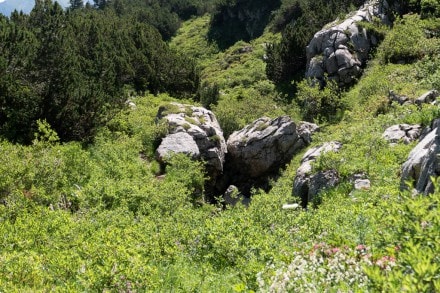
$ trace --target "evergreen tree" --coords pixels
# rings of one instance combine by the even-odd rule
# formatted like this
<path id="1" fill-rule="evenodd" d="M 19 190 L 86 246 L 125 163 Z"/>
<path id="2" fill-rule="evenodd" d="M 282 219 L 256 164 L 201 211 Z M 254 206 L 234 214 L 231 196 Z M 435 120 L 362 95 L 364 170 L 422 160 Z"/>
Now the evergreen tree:
<path id="1" fill-rule="evenodd" d="M 73 10 L 81 8 L 85 7 L 84 6 L 83 0 L 70 0 L 70 9 Z"/>
<path id="2" fill-rule="evenodd" d="M 94 0 L 95 6 L 96 7 L 100 9 L 102 9 L 106 7 L 110 2 L 110 0 Z"/>
<path id="3" fill-rule="evenodd" d="M 280 0 L 274 0 L 270 1 L 262 0 L 234 0 L 232 1 L 219 1 L 212 17 L 208 36 L 211 41 L 215 41 L 220 48 L 225 49 L 239 40 L 248 41 L 259 36 L 263 33 L 264 29 L 269 22 L 271 13 L 280 6 L 281 2 Z"/>
<path id="4" fill-rule="evenodd" d="M 15 141 L 25 143 L 31 143 L 38 119 L 47 121 L 58 134 L 62 141 L 76 140 L 87 141 L 93 138 L 95 131 L 116 111 L 124 104 L 124 86 L 132 87 L 140 92 L 149 91 L 154 93 L 167 92 L 177 97 L 190 97 L 197 92 L 199 80 L 199 72 L 194 62 L 170 50 L 157 30 L 147 22 L 141 22 L 130 11 L 128 3 L 123 0 L 99 2 L 95 0 L 96 5 L 108 5 L 106 9 L 82 9 L 80 13 L 66 13 L 58 3 L 51 0 L 36 0 L 36 5 L 28 16 L 17 12 L 13 13 L 10 19 L 0 16 L 0 135 Z M 83 1 L 71 1 L 72 9 L 81 8 Z M 113 3 L 118 4 L 119 10 L 113 9 Z M 160 16 L 157 20 L 162 25 Z"/>

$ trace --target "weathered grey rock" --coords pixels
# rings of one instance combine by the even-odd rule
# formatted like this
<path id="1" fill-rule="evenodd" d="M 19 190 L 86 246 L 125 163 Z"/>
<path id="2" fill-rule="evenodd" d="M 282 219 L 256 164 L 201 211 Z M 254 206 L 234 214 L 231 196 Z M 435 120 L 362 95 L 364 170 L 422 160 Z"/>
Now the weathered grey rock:
<path id="1" fill-rule="evenodd" d="M 225 203 L 234 206 L 240 199 L 240 193 L 237 187 L 233 185 L 230 185 L 225 192 L 223 196 Z"/>
<path id="2" fill-rule="evenodd" d="M 425 137 L 427 135 L 434 129 L 440 126 L 440 118 L 436 118 L 438 119 L 434 119 L 429 126 L 425 127 L 422 131 L 421 135 L 420 136 L 420 140 L 423 140 Z"/>
<path id="3" fill-rule="evenodd" d="M 440 153 L 440 127 L 436 127 L 424 137 L 410 153 L 407 160 L 402 166 L 401 187 L 403 189 L 407 188 L 407 183 L 411 183 L 416 192 L 426 194 L 433 192 L 434 187 L 430 177 L 437 177 L 440 173 L 439 155 Z"/>
<path id="4" fill-rule="evenodd" d="M 407 144 L 418 139 L 420 137 L 422 130 L 422 126 L 418 125 L 398 124 L 400 125 L 394 125 L 386 129 L 382 136 L 384 139 L 393 144 L 401 142 Z"/>
<path id="5" fill-rule="evenodd" d="M 369 190 L 371 187 L 371 183 L 369 179 L 356 179 L 354 183 L 354 188 L 357 190 Z"/>
<path id="6" fill-rule="evenodd" d="M 325 170 L 312 174 L 312 163 L 315 162 L 318 157 L 327 152 L 337 152 L 343 145 L 335 140 L 313 148 L 306 152 L 302 158 L 300 167 L 297 170 L 296 176 L 294 180 L 293 190 L 293 194 L 301 198 L 303 206 L 306 207 L 309 202 L 321 191 L 327 188 L 336 186 L 339 182 L 339 176 L 335 170 Z"/>
<path id="7" fill-rule="evenodd" d="M 337 171 L 332 169 L 332 170 L 321 171 L 317 173 L 310 177 L 309 186 L 308 198 L 308 202 L 312 201 L 315 195 L 324 190 L 329 188 L 334 187 L 339 183 L 339 175 Z"/>
<path id="8" fill-rule="evenodd" d="M 400 105 L 408 105 L 413 104 L 413 101 L 409 99 L 409 97 L 401 95 L 396 94 L 393 90 L 389 90 L 388 100 L 390 105 L 394 102 L 399 104 Z"/>
<path id="9" fill-rule="evenodd" d="M 164 162 L 170 153 L 184 153 L 189 155 L 195 159 L 203 159 L 206 163 L 209 175 L 217 175 L 222 173 L 227 149 L 223 133 L 215 116 L 212 112 L 204 108 L 175 103 L 171 103 L 160 108 L 157 117 L 157 121 L 163 121 L 167 122 L 169 134 L 165 137 L 156 151 L 156 157 L 158 161 Z"/>
<path id="10" fill-rule="evenodd" d="M 200 151 L 193 137 L 185 132 L 177 132 L 179 133 L 174 133 L 167 136 L 163 139 L 161 144 L 156 151 L 156 156 L 162 160 L 166 159 L 171 153 L 183 153 L 188 155 L 195 159 L 200 159 Z"/>
<path id="11" fill-rule="evenodd" d="M 305 146 L 309 145 L 312 141 L 312 134 L 320 130 L 319 126 L 313 123 L 308 122 L 304 121 L 300 121 L 297 126 L 297 132 L 301 139 L 301 142 L 304 143 L 304 147 Z"/>
<path id="12" fill-rule="evenodd" d="M 426 104 L 428 103 L 432 104 L 436 102 L 436 100 L 440 95 L 440 93 L 436 90 L 430 90 L 415 100 L 415 104 L 419 105 L 419 106 L 426 103 Z"/>
<path id="13" fill-rule="evenodd" d="M 311 135 L 318 128 L 309 124 L 302 124 L 299 134 L 295 123 L 288 116 L 283 116 L 275 119 L 271 119 L 266 117 L 258 119 L 241 130 L 231 134 L 227 142 L 227 146 L 230 159 L 236 172 L 242 175 L 246 175 L 252 178 L 256 178 L 278 169 L 291 160 L 294 153 L 298 152 L 301 148 L 310 143 Z"/>
<path id="14" fill-rule="evenodd" d="M 248 46 L 244 46 L 236 50 L 235 53 L 242 54 L 249 53 L 253 52 L 253 48 L 251 46 L 247 45 Z"/>
<path id="15" fill-rule="evenodd" d="M 371 48 L 377 44 L 377 40 L 374 35 L 368 34 L 366 30 L 359 27 L 358 23 L 362 21 L 371 22 L 374 17 L 379 17 L 383 22 L 387 22 L 388 5 L 386 1 L 378 0 L 371 0 L 366 2 L 359 10 L 341 22 L 338 20 L 329 24 L 320 31 L 315 34 L 306 49 L 307 57 L 307 66 L 306 77 L 322 80 L 326 73 L 331 78 L 336 80 L 340 84 L 350 84 L 362 73 L 362 67 L 366 61 Z"/>
<path id="16" fill-rule="evenodd" d="M 126 100 L 125 104 L 132 110 L 136 110 L 137 108 L 136 104 L 131 100 L 129 99 L 127 100 Z"/>

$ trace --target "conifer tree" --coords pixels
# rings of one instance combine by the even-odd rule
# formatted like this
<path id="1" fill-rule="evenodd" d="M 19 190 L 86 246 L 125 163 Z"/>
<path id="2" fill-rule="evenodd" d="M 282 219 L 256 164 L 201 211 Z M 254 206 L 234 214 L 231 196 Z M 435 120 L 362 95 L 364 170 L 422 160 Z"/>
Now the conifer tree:
<path id="1" fill-rule="evenodd" d="M 82 8 L 84 7 L 84 3 L 83 0 L 70 0 L 70 9 L 73 10 L 77 9 Z"/>
<path id="2" fill-rule="evenodd" d="M 106 7 L 110 2 L 109 0 L 94 0 L 95 6 L 96 7 L 100 9 L 102 9 Z"/>

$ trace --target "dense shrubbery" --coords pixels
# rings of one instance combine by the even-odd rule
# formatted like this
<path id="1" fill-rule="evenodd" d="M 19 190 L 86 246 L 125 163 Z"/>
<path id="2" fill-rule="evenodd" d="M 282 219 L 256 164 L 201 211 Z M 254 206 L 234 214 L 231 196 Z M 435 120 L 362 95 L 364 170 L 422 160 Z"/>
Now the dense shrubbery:
<path id="1" fill-rule="evenodd" d="M 389 32 L 387 36 L 380 46 L 378 55 L 382 62 L 401 63 L 410 63 L 421 59 L 426 56 L 438 55 L 440 53 L 439 46 L 439 40 L 433 36 L 438 34 L 440 27 L 436 20 L 431 19 L 425 20 L 421 20 L 419 15 L 408 15 L 395 21 L 393 30 Z"/>
<path id="2" fill-rule="evenodd" d="M 301 108 L 301 112 L 304 119 L 310 121 L 314 120 L 317 122 L 322 122 L 327 121 L 329 122 L 337 120 L 338 116 L 340 117 L 344 110 L 343 102 L 341 98 L 342 94 L 338 86 L 335 81 L 328 80 L 325 86 L 321 88 L 318 81 L 304 80 L 298 85 L 296 99 Z"/>
<path id="3" fill-rule="evenodd" d="M 383 291 L 400 289 L 415 292 L 437 292 L 440 288 L 440 257 L 439 259 L 440 245 L 438 233 L 440 226 L 440 214 L 438 208 L 440 194 L 438 190 L 433 195 L 412 197 L 408 192 L 403 194 L 393 202 L 386 202 L 382 204 L 387 206 L 382 208 L 382 215 L 386 228 L 378 237 L 380 250 L 391 252 L 395 261 L 395 266 L 392 270 L 384 271 L 381 267 L 370 268 L 366 271 L 371 282 L 371 286 L 374 290 Z"/>
<path id="4" fill-rule="evenodd" d="M 238 41 L 242 40 L 247 42 L 260 36 L 263 32 L 270 19 L 271 13 L 280 6 L 281 2 L 280 0 L 265 1 L 266 0 L 256 0 L 252 1 L 248 0 L 233 0 L 231 1 L 218 1 L 217 5 L 212 17 L 210 28 L 208 35 L 209 39 L 216 42 L 220 48 L 226 49 Z"/>
<path id="5" fill-rule="evenodd" d="M 137 91 L 168 92 L 178 96 L 190 96 L 197 91 L 199 79 L 198 71 L 193 61 L 169 49 L 153 26 L 132 20 L 130 16 L 118 17 L 112 9 L 98 10 L 87 8 L 65 12 L 58 4 L 51 1 L 37 1 L 37 5 L 28 16 L 14 12 L 10 19 L 1 16 L 0 41 L 0 133 L 11 140 L 29 143 L 36 128 L 35 120 L 45 119 L 56 131 L 62 140 L 88 140 L 93 137 L 98 126 L 102 125 L 114 111 L 120 109 L 126 99 L 123 88 L 130 87 Z"/>
<path id="6" fill-rule="evenodd" d="M 329 122 L 340 109 L 339 123 L 321 125 L 321 131 L 313 135 L 313 146 L 332 140 L 339 140 L 343 146 L 338 153 L 328 153 L 320 157 L 313 166 L 314 171 L 335 168 L 341 177 L 341 184 L 318 195 L 308 209 L 282 209 L 282 204 L 301 201 L 292 192 L 292 184 L 303 153 L 297 154 L 267 192 L 252 190 L 252 202 L 248 207 L 207 204 L 203 201 L 204 165 L 183 156 L 171 157 L 165 176 L 157 176 L 160 166 L 153 160 L 155 147 L 168 128 L 154 120 L 160 105 L 176 100 L 166 94 L 130 96 L 130 105 L 109 118 L 105 127 L 97 127 L 94 143 L 85 145 L 76 142 L 60 143 L 60 132 L 49 119 L 34 120 L 35 127 L 26 133 L 32 143 L 26 146 L 0 141 L 0 246 L 0 291 L 200 291 L 231 292 L 299 290 L 324 291 L 391 291 L 396 290 L 439 292 L 439 191 L 430 196 L 420 197 L 399 190 L 401 165 L 414 145 L 397 144 L 391 148 L 382 137 L 383 130 L 394 124 L 406 123 L 426 125 L 439 116 L 438 106 L 428 104 L 421 107 L 388 105 L 387 96 L 390 89 L 413 98 L 438 85 L 439 59 L 435 50 L 410 64 L 382 63 L 379 57 L 371 61 L 359 82 L 346 92 L 341 92 L 330 82 L 322 91 L 305 81 L 297 83 L 298 93 L 290 104 L 265 76 L 265 43 L 277 41 L 278 36 L 267 32 L 261 38 L 247 42 L 239 42 L 221 53 L 202 38 L 207 32 L 208 17 L 187 22 L 170 45 L 198 58 L 203 85 L 198 94 L 202 103 L 211 105 L 227 134 L 263 115 L 275 116 L 290 113 L 297 122 L 300 112 L 307 118 Z M 0 90 L 17 93 L 14 105 L 27 106 L 26 111 L 39 111 L 32 86 L 25 82 L 28 75 L 38 76 L 25 61 L 31 56 L 44 55 L 34 31 L 19 27 L 30 19 L 16 14 L 12 20 L 1 18 L 0 38 L 16 38 L 18 42 L 0 42 L 0 51 L 9 53 L 0 57 L 0 70 L 8 74 L 0 76 Z M 79 23 L 67 26 L 82 38 L 96 29 L 106 31 L 105 15 L 114 14 L 105 7 L 102 12 L 77 10 L 69 12 Z M 107 55 L 105 48 L 119 43 L 102 43 L 103 48 L 96 52 L 80 46 L 83 42 L 68 41 L 69 45 L 92 56 L 116 58 L 121 78 L 137 90 L 134 80 L 147 75 L 129 75 L 132 69 L 122 58 L 126 54 L 143 60 L 142 54 L 120 51 L 122 57 Z M 370 190 L 353 190 L 353 174 L 363 174 L 371 180 Z M 148 35 L 154 42 L 159 34 L 144 24 L 136 24 L 145 28 L 145 48 L 162 48 L 172 56 L 166 47 L 150 45 Z M 384 44 L 401 34 L 399 26 L 409 25 L 405 18 L 385 36 Z M 122 30 L 128 35 L 108 34 L 126 41 L 130 34 L 142 38 L 142 31 L 132 31 L 129 24 Z M 10 117 L 33 120 L 19 111 L 11 112 Z M 85 90 L 81 83 L 72 83 L 73 92 Z M 148 89 L 155 79 L 138 81 Z M 54 77 L 56 72 L 64 72 L 51 61 L 57 71 L 44 73 Z M 90 64 L 85 70 L 104 74 Z M 65 55 L 66 60 L 76 65 L 74 56 Z M 166 74 L 170 64 L 156 63 L 163 66 Z M 46 90 L 44 82 L 35 90 Z M 35 43 L 36 47 L 16 45 Z M 106 63 L 104 58 L 100 66 L 106 70 Z M 103 23 L 92 24 L 95 18 Z M 176 59 L 164 59 L 169 63 Z"/>

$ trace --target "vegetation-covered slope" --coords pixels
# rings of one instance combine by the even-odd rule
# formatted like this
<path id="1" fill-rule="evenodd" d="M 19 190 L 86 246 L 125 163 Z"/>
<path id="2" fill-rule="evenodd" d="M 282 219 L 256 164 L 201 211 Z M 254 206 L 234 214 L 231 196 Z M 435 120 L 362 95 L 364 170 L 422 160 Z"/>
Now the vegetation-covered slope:
<path id="1" fill-rule="evenodd" d="M 172 72 L 168 66 L 182 66 L 174 58 L 196 58 L 201 81 L 197 94 L 177 95 L 171 85 L 163 88 L 169 94 L 160 94 L 146 83 L 144 89 L 152 93 L 136 94 L 134 90 L 130 99 L 136 106 L 122 106 L 94 129 L 93 143 L 67 142 L 55 123 L 46 116 L 25 116 L 34 126 L 28 133 L 34 140 L 25 146 L 6 140 L 17 127 L 5 131 L 7 123 L 24 121 L 2 113 L 0 117 L 4 138 L 0 143 L 0 274 L 0 291 L 112 291 L 133 292 L 156 291 L 245 292 L 391 291 L 432 292 L 440 291 L 439 190 L 428 196 L 415 196 L 399 189 L 401 166 L 416 143 L 389 145 L 382 137 L 383 130 L 392 125 L 402 123 L 427 125 L 440 115 L 438 105 L 409 106 L 390 105 L 387 98 L 390 90 L 413 99 L 426 91 L 440 86 L 437 12 L 421 16 L 417 6 L 412 13 L 396 19 L 393 26 L 376 28 L 384 33 L 384 39 L 371 57 L 362 77 L 353 87 L 346 89 L 310 87 L 307 80 L 297 82 L 297 95 L 287 99 L 265 75 L 267 43 L 276 43 L 283 37 L 266 29 L 260 38 L 238 42 L 223 51 L 208 41 L 209 16 L 196 17 L 185 22 L 170 43 L 158 45 L 169 59 L 158 56 L 158 62 L 164 62 L 165 74 Z M 343 145 L 339 152 L 321 156 L 314 166 L 314 170 L 336 169 L 343 180 L 338 186 L 321 193 L 307 209 L 281 209 L 284 203 L 296 203 L 301 200 L 292 194 L 293 181 L 303 153 L 297 154 L 268 191 L 254 190 L 249 207 L 205 203 L 201 194 L 205 179 L 203 164 L 182 156 L 172 158 L 163 178 L 153 156 L 159 139 L 167 130 L 154 120 L 158 107 L 183 96 L 189 97 L 184 103 L 201 103 L 214 111 L 227 135 L 262 115 L 275 116 L 288 114 L 296 120 L 306 117 L 320 122 L 321 131 L 313 136 L 313 146 L 332 140 L 339 140 Z M 52 89 L 48 84 L 56 85 L 56 79 L 27 84 L 28 68 L 36 68 L 38 59 L 30 59 L 29 64 L 21 64 L 16 54 L 33 55 L 32 50 L 43 50 L 31 27 L 26 29 L 20 40 L 37 44 L 30 52 L 7 48 L 17 43 L 9 41 L 0 42 L 2 72 L 0 86 L 1 112 L 12 111 L 9 92 L 31 109 L 36 96 L 33 89 Z M 60 16 L 75 19 L 86 27 L 89 19 L 105 21 L 113 12 L 77 10 Z M 353 190 L 352 176 L 361 172 L 372 181 L 369 190 Z M 60 93 L 81 91 L 83 82 L 70 84 L 59 83 Z M 15 20 L 2 19 L 2 29 L 8 27 L 6 36 L 14 36 Z M 144 33 L 155 38 L 158 34 L 145 24 L 145 30 L 137 30 L 127 24 L 127 32 Z M 127 52 L 127 61 L 137 55 L 142 61 L 150 50 Z M 154 70 L 150 75 L 133 73 L 132 78 L 159 78 Z M 94 71 L 97 58 L 91 58 L 83 67 Z M 311 101 L 324 106 L 306 109 L 304 101 Z M 59 106 L 52 96 L 46 96 L 47 105 Z M 93 85 L 107 89 L 96 74 Z M 62 107 L 59 119 L 74 111 Z M 337 116 L 327 110 L 328 103 L 339 111 Z M 289 9 L 288 1 L 284 1 L 280 9 Z M 30 17 L 15 15 L 25 23 Z M 118 45 L 104 40 L 102 46 Z M 98 24 L 93 26 L 104 29 L 109 24 Z M 103 91 L 115 99 L 123 97 Z M 121 87 L 134 84 L 120 81 Z M 80 79 L 88 80 L 88 75 L 80 75 Z M 52 69 L 40 63 L 42 69 Z"/>

